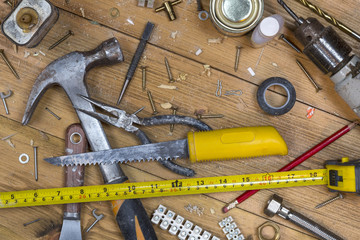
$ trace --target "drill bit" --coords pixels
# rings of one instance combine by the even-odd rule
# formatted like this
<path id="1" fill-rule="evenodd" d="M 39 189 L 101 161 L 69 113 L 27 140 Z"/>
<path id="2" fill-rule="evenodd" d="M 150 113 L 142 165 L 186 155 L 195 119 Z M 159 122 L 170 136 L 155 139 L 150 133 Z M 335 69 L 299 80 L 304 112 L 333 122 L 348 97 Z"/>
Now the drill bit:
<path id="1" fill-rule="evenodd" d="M 356 32 L 339 21 L 332 16 L 327 13 L 317 6 L 306 0 L 296 0 L 326 20 L 330 23 L 338 28 L 344 32 L 358 41 L 360 41 L 360 35 Z"/>
<path id="2" fill-rule="evenodd" d="M 148 22 L 143 33 L 139 44 L 133 57 L 127 73 L 126 78 L 117 102 L 117 105 L 119 105 L 129 84 L 133 77 L 138 64 L 145 48 L 146 44 L 148 41 L 154 27 L 154 23 Z"/>

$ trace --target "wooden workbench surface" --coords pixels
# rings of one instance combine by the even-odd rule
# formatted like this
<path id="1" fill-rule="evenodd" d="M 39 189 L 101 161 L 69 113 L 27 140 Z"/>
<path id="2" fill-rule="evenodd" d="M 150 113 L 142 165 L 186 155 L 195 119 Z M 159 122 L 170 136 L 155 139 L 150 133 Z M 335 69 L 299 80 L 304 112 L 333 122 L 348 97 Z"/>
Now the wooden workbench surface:
<path id="1" fill-rule="evenodd" d="M 10 113 L 6 115 L 3 106 L 0 106 L 0 138 L 15 134 L 11 139 L 14 147 L 5 141 L 0 141 L 1 162 L 0 167 L 0 191 L 10 191 L 64 186 L 64 169 L 41 161 L 46 157 L 63 155 L 65 130 L 71 124 L 79 121 L 71 104 L 64 91 L 56 86 L 48 90 L 41 100 L 28 125 L 22 127 L 21 122 L 30 91 L 37 76 L 50 62 L 70 52 L 91 50 L 108 38 L 116 37 L 119 41 L 126 60 L 122 63 L 94 69 L 89 72 L 86 78 L 90 93 L 93 98 L 115 105 L 129 65 L 147 20 L 153 22 L 156 26 L 139 65 L 147 66 L 147 88 L 151 90 L 159 114 L 171 114 L 171 110 L 161 108 L 160 103 L 169 102 L 178 107 L 178 114 L 193 116 L 195 110 L 204 109 L 211 114 L 224 114 L 225 118 L 205 120 L 213 129 L 270 125 L 276 127 L 287 143 L 289 150 L 289 155 L 217 162 L 209 162 L 190 165 L 187 160 L 178 160 L 180 164 L 193 168 L 199 177 L 245 174 L 275 171 L 345 125 L 357 118 L 350 108 L 335 92 L 334 85 L 327 76 L 323 75 L 306 56 L 297 53 L 280 40 L 271 41 L 266 47 L 258 49 L 250 48 L 249 37 L 226 38 L 215 29 L 210 20 L 202 21 L 198 19 L 195 0 L 185 0 L 174 8 L 178 19 L 170 23 L 165 12 L 155 13 L 153 9 L 137 7 L 137 0 L 108 1 L 70 0 L 67 5 L 64 0 L 51 0 L 60 10 L 59 20 L 39 45 L 31 50 L 20 46 L 16 54 L 13 45 L 4 35 L 0 34 L 0 46 L 21 77 L 18 81 L 4 63 L 0 61 L 0 92 L 11 90 L 15 93 L 7 101 Z M 191 196 L 169 197 L 142 200 L 149 215 L 161 204 L 221 238 L 226 239 L 217 223 L 225 217 L 231 215 L 246 236 L 251 235 L 257 240 L 256 228 L 270 218 L 262 212 L 268 198 L 275 193 L 283 197 L 287 205 L 310 217 L 347 239 L 360 239 L 359 223 L 360 219 L 360 200 L 356 195 L 346 194 L 346 198 L 318 210 L 313 209 L 317 204 L 336 195 L 329 192 L 325 186 L 315 186 L 261 191 L 225 215 L 221 210 L 224 205 L 235 199 L 239 192 Z M 13 209 L 0 209 L 0 239 L 47 239 L 61 227 L 63 210 L 62 205 Z M 260 83 L 272 76 L 285 77 L 296 87 L 297 99 L 294 107 L 289 113 L 277 117 L 266 115 L 259 107 L 256 101 L 256 92 Z M 360 129 L 356 128 L 349 133 L 296 168 L 298 170 L 322 168 L 324 161 L 339 159 L 346 156 L 352 159 L 359 159 Z M 123 239 L 113 217 L 109 202 L 83 204 L 81 222 L 84 230 L 94 221 L 91 210 L 95 208 L 106 216 L 90 232 L 84 235 L 84 239 Z M 181 178 L 155 162 L 121 165 L 131 182 Z M 354 29 L 360 31 L 358 24 L 360 1 L 312 0 L 321 7 Z M 119 107 L 130 113 L 141 107 L 146 107 L 138 116 L 147 118 L 152 113 L 146 93 L 141 90 L 141 71 L 139 67 Z M 183 126 L 176 126 L 173 134 L 169 134 L 169 126 L 142 128 L 153 142 L 182 139 L 191 128 Z M 275 215 L 271 220 L 280 225 L 281 239 L 315 239 L 312 235 Z M 135 136 L 120 129 L 104 126 L 113 148 L 140 144 Z M 292 32 L 295 27 L 292 20 L 278 4 L 276 0 L 265 0 L 265 16 L 278 13 L 286 18 L 285 33 L 295 42 Z M 176 82 L 177 90 L 164 90 L 156 86 L 169 83 L 164 63 L 164 55 L 169 59 L 173 75 L 177 78 L 181 73 L 187 74 L 186 80 Z M 86 168 L 85 185 L 102 184 L 102 178 L 97 166 L 90 166 Z M 295 59 L 300 59 L 323 89 L 318 94 L 296 64 Z M 31 141 L 39 147 L 39 180 L 35 182 L 33 168 L 33 151 Z M 223 93 L 227 90 L 242 90 L 242 96 L 215 96 L 218 78 L 222 81 Z M 288 0 L 288 4 L 298 15 L 306 17 L 315 15 L 297 2 Z M 51 51 L 47 50 L 50 45 L 71 29 L 76 34 Z M 238 44 L 243 46 L 239 70 L 234 73 L 235 48 Z M 178 239 L 158 227 L 154 226 L 159 239 Z M 359 43 L 337 30 L 347 41 L 358 55 Z M 203 208 L 203 215 L 189 212 L 184 207 L 190 204 Z M 0 2 L 0 17 L 1 21 L 10 11 L 10 6 Z M 29 164 L 21 165 L 17 159 L 21 153 L 27 153 L 31 158 Z M 207 44 L 209 38 L 224 38 L 221 44 Z M 310 120 L 306 116 L 309 105 L 315 108 L 315 113 Z M 211 76 L 202 73 L 204 64 L 211 65 Z M 56 119 L 46 111 L 45 106 L 60 116 L 61 120 Z M 118 8 L 120 16 L 112 17 L 109 12 L 113 8 Z M 22 224 L 38 218 L 42 220 L 26 227 Z M 247 70 L 248 66 L 255 70 L 256 75 L 252 77 Z M 273 98 L 280 98 L 279 89 L 274 89 Z M 198 56 L 194 53 L 200 48 L 203 52 Z M 154 6 L 159 6 L 161 1 L 157 0 Z M 204 7 L 208 7 L 208 1 L 204 1 Z"/>

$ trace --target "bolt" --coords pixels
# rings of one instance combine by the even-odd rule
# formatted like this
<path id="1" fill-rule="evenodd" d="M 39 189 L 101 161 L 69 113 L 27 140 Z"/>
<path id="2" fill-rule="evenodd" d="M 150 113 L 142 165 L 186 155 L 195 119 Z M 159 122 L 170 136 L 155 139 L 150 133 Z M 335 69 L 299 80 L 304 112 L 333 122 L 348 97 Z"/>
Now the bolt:
<path id="1" fill-rule="evenodd" d="M 46 110 L 58 120 L 61 120 L 61 117 L 60 117 L 49 109 L 50 108 L 45 107 L 45 111 Z"/>
<path id="2" fill-rule="evenodd" d="M 5 54 L 4 49 L 0 49 L 0 55 L 1 57 L 9 68 L 13 74 L 17 79 L 20 79 L 19 75 L 17 73 L 13 67 L 8 60 Z"/>
<path id="3" fill-rule="evenodd" d="M 300 68 L 304 73 L 313 85 L 315 88 L 317 93 L 318 92 L 323 89 L 315 82 L 315 81 L 305 68 L 300 61 L 296 60 L 296 62 Z"/>
<path id="4" fill-rule="evenodd" d="M 34 170 L 35 180 L 38 181 L 38 165 L 37 152 L 37 148 L 39 148 L 35 146 L 33 147 L 34 151 Z"/>
<path id="5" fill-rule="evenodd" d="M 142 72 L 142 90 L 145 91 L 146 89 L 146 68 L 148 67 L 144 66 L 141 66 Z"/>
<path id="6" fill-rule="evenodd" d="M 343 199 L 345 197 L 339 192 L 337 196 L 326 201 L 322 203 L 317 205 L 315 208 L 318 209 L 330 203 L 339 199 Z"/>
<path id="7" fill-rule="evenodd" d="M 150 103 L 153 111 L 153 115 L 159 114 L 158 113 L 155 106 L 152 96 L 151 92 L 150 91 L 149 89 L 147 92 Z"/>
<path id="8" fill-rule="evenodd" d="M 284 36 L 284 34 L 281 34 L 279 38 L 280 39 L 281 39 L 296 51 L 296 52 L 301 53 L 301 51 L 297 46 Z"/>
<path id="9" fill-rule="evenodd" d="M 241 49 L 240 51 L 241 47 L 242 46 L 236 46 L 237 51 L 236 52 L 235 66 L 234 67 L 235 72 L 237 72 L 239 64 L 239 60 Z"/>
<path id="10" fill-rule="evenodd" d="M 177 107 L 173 107 L 171 108 L 173 111 L 173 115 L 176 115 L 176 113 L 178 109 Z M 174 124 L 171 124 L 170 127 L 170 132 L 172 133 L 174 129 Z"/>
<path id="11" fill-rule="evenodd" d="M 172 83 L 176 81 L 173 79 L 173 78 L 169 64 L 169 63 L 166 57 L 163 59 L 165 60 L 165 64 L 169 79 L 169 83 Z"/>
<path id="12" fill-rule="evenodd" d="M 205 115 L 199 114 L 197 115 L 197 119 L 200 119 L 198 120 L 202 119 L 217 118 L 222 118 L 225 116 L 222 114 L 209 114 Z"/>
<path id="13" fill-rule="evenodd" d="M 50 50 L 54 48 L 64 41 L 71 36 L 75 34 L 70 30 L 69 29 L 68 33 L 59 40 L 52 45 L 50 46 L 48 50 Z"/>

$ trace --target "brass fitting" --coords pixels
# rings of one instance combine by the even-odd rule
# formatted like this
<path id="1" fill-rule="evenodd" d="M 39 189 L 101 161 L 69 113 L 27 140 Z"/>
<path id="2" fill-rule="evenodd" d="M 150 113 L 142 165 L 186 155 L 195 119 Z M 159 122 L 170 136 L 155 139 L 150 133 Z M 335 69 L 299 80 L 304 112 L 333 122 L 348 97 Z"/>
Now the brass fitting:
<path id="1" fill-rule="evenodd" d="M 176 5 L 182 2 L 182 0 L 176 0 L 171 2 L 169 1 L 165 1 L 162 6 L 155 9 L 155 12 L 159 12 L 163 10 L 166 10 L 167 13 L 169 18 L 171 22 L 172 21 L 176 19 L 176 16 L 172 6 Z"/>

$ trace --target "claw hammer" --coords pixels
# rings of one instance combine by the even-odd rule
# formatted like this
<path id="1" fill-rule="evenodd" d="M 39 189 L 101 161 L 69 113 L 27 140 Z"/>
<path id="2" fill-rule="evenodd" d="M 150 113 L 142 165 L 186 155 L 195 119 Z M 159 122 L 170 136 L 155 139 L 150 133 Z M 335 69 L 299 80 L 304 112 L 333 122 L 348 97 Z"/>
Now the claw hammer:
<path id="1" fill-rule="evenodd" d="M 83 95 L 89 97 L 88 91 L 85 82 L 85 76 L 88 71 L 94 67 L 102 65 L 111 65 L 123 61 L 123 55 L 119 43 L 116 38 L 112 38 L 99 45 L 96 49 L 86 52 L 72 52 L 50 63 L 40 74 L 37 78 L 31 91 L 22 121 L 23 125 L 27 124 L 35 110 L 36 106 L 47 89 L 54 85 L 60 85 L 65 91 L 75 109 L 83 109 L 89 111 L 94 111 L 93 105 L 78 96 Z M 112 207 L 118 224 L 126 240 L 153 240 L 157 239 L 156 235 L 149 218 L 142 204 L 138 198 L 133 200 L 120 200 L 112 202 Z M 111 149 L 110 145 L 103 128 L 99 121 L 78 110 L 75 110 L 78 116 L 92 150 L 95 151 Z M 110 164 L 106 165 L 99 165 L 105 183 L 110 184 L 121 183 L 129 180 L 128 179 L 118 164 Z"/>

